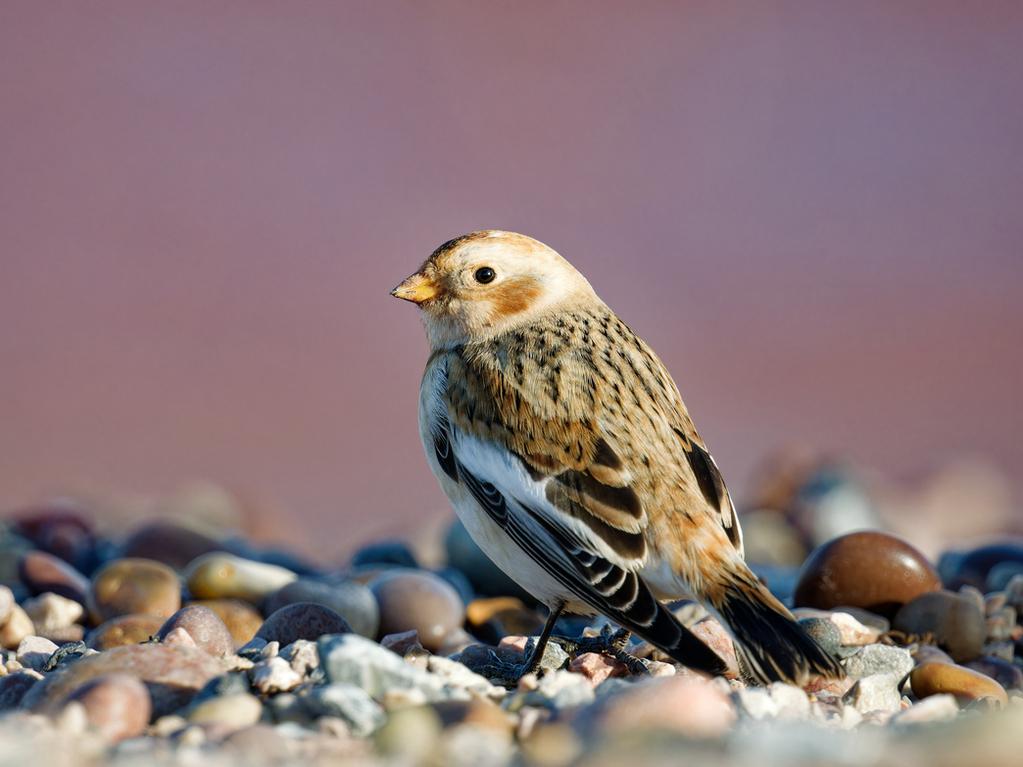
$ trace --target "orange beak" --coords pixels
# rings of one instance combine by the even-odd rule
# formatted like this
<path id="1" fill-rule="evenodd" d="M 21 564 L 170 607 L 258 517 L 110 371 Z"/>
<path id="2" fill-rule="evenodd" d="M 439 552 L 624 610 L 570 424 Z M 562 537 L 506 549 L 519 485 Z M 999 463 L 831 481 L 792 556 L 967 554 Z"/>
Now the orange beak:
<path id="1" fill-rule="evenodd" d="M 412 275 L 391 291 L 390 295 L 419 304 L 439 296 L 441 289 L 428 275 L 421 271 Z"/>

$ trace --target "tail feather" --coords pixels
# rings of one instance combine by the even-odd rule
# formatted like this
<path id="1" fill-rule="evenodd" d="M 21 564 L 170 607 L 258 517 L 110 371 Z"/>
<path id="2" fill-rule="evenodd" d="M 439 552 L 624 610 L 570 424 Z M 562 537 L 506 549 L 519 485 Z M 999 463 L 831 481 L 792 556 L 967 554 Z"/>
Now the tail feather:
<path id="1" fill-rule="evenodd" d="M 740 668 L 751 682 L 764 685 L 774 682 L 787 682 L 801 687 L 817 676 L 839 679 L 846 675 L 836 659 L 825 651 L 795 620 L 789 612 L 752 574 L 736 574 L 718 593 L 723 595 L 707 601 L 731 630 L 734 638 L 736 655 Z"/>

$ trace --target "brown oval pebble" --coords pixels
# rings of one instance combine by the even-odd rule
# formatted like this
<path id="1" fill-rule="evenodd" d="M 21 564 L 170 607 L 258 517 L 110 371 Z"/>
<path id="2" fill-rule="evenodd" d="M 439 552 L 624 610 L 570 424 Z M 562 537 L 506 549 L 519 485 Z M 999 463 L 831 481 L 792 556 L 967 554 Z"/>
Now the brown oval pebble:
<path id="1" fill-rule="evenodd" d="M 181 607 L 181 583 L 174 570 L 162 563 L 147 559 L 127 558 L 112 561 L 104 566 L 94 575 L 87 602 L 90 616 L 96 625 L 117 616 L 136 613 L 152 615 L 167 619 Z"/>
<path id="2" fill-rule="evenodd" d="M 50 592 L 85 605 L 91 582 L 74 567 L 58 557 L 42 551 L 34 550 L 25 553 L 19 560 L 19 575 L 22 582 L 34 595 Z"/>
<path id="3" fill-rule="evenodd" d="M 109 649 L 146 642 L 157 634 L 164 622 L 162 618 L 156 616 L 140 614 L 129 614 L 119 616 L 106 621 L 91 631 L 87 639 L 87 646 L 102 652 Z"/>
<path id="4" fill-rule="evenodd" d="M 859 607 L 889 618 L 903 605 L 921 594 L 940 589 L 942 584 L 938 574 L 922 554 L 907 543 L 890 535 L 871 531 L 845 535 L 818 546 L 810 555 L 801 567 L 794 595 L 794 606 L 827 609 L 843 606 Z"/>
<path id="5" fill-rule="evenodd" d="M 917 666 L 910 674 L 910 684 L 915 695 L 922 699 L 932 695 L 945 693 L 954 695 L 960 706 L 964 706 L 972 701 L 986 696 L 996 698 L 1004 708 L 1008 703 L 1007 693 L 995 680 L 983 674 L 962 666 L 933 662 Z"/>
<path id="6" fill-rule="evenodd" d="M 457 591 L 448 583 L 438 576 L 426 571 L 406 569 L 393 569 L 375 576 L 367 585 L 377 600 L 380 610 L 380 624 L 377 636 L 400 633 L 414 629 L 418 631 L 420 642 L 428 650 L 435 652 L 439 649 L 448 633 L 463 624 L 465 607 Z"/>
<path id="7" fill-rule="evenodd" d="M 978 657 L 983 650 L 986 634 L 986 623 L 982 610 L 969 598 L 958 593 L 942 590 L 920 595 L 902 607 L 893 618 L 892 626 L 895 630 L 914 635 L 933 634 L 939 647 L 943 649 L 958 663 Z"/>
<path id="8" fill-rule="evenodd" d="M 264 621 L 264 615 L 250 603 L 243 600 L 232 598 L 189 601 L 185 606 L 198 605 L 205 606 L 214 612 L 223 621 L 233 638 L 236 648 L 241 647 L 252 639 Z"/>
<path id="9" fill-rule="evenodd" d="M 180 609 L 164 623 L 156 635 L 162 640 L 174 629 L 183 629 L 189 634 L 197 647 L 212 656 L 217 657 L 232 653 L 234 649 L 234 640 L 227 627 L 217 614 L 207 607 L 199 605 L 191 605 Z"/>
<path id="10" fill-rule="evenodd" d="M 276 641 L 283 647 L 299 639 L 314 640 L 325 634 L 351 633 L 351 628 L 342 616 L 325 606 L 309 602 L 298 602 L 286 606 L 269 615 L 255 635 L 268 641 Z"/>
<path id="11" fill-rule="evenodd" d="M 150 559 L 164 563 L 178 571 L 183 571 L 189 563 L 198 557 L 209 552 L 226 550 L 224 545 L 211 537 L 182 525 L 171 522 L 154 522 L 143 526 L 134 531 L 126 542 L 124 556 L 129 557 Z"/>
<path id="12" fill-rule="evenodd" d="M 125 674 L 115 673 L 97 677 L 86 683 L 64 698 L 54 709 L 58 710 L 72 701 L 80 702 L 85 709 L 89 724 L 98 731 L 107 744 L 114 744 L 126 738 L 142 735 L 150 719 L 152 706 L 149 692 L 144 684 L 136 678 Z"/>
<path id="13" fill-rule="evenodd" d="M 209 680 L 225 673 L 224 668 L 214 659 L 200 650 L 171 645 L 149 643 L 116 648 L 69 663 L 50 673 L 44 682 L 32 688 L 22 702 L 22 707 L 35 712 L 48 711 L 56 704 L 95 678 L 114 673 L 123 673 L 142 681 L 148 689 L 152 703 L 152 715 L 154 719 L 168 714 L 187 704 Z"/>

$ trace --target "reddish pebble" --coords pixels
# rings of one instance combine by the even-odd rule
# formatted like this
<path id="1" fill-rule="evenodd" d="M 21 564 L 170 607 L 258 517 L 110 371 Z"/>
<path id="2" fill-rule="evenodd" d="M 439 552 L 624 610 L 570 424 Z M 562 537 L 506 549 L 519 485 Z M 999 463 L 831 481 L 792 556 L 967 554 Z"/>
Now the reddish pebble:
<path id="1" fill-rule="evenodd" d="M 41 551 L 35 550 L 27 552 L 20 558 L 18 566 L 20 579 L 34 595 L 50 592 L 85 605 L 91 581 L 75 568 L 57 556 Z"/>
<path id="2" fill-rule="evenodd" d="M 733 640 L 730 635 L 718 621 L 712 618 L 707 618 L 690 627 L 690 631 L 725 661 L 726 666 L 725 677 L 731 679 L 739 678 L 738 669 Z"/>
<path id="3" fill-rule="evenodd" d="M 728 695 L 718 687 L 699 677 L 680 676 L 654 679 L 638 683 L 634 688 L 615 696 L 610 701 L 596 725 L 600 732 L 633 737 L 645 731 L 674 730 L 692 737 L 709 738 L 724 735 L 736 720 L 736 711 Z"/>
<path id="4" fill-rule="evenodd" d="M 208 607 L 193 605 L 182 608 L 170 617 L 160 629 L 157 635 L 160 639 L 166 639 L 169 633 L 179 629 L 186 631 L 197 647 L 212 656 L 217 657 L 232 653 L 234 649 L 234 640 L 224 622 Z"/>
<path id="5" fill-rule="evenodd" d="M 84 684 L 56 705 L 54 713 L 72 701 L 77 701 L 84 706 L 89 723 L 103 738 L 107 744 L 114 744 L 126 738 L 142 735 L 149 722 L 151 713 L 151 699 L 146 686 L 136 678 L 125 674 L 114 673 L 97 677 Z"/>
<path id="6" fill-rule="evenodd" d="M 207 607 L 215 613 L 225 624 L 234 640 L 235 647 L 239 648 L 251 640 L 264 622 L 264 615 L 250 603 L 243 600 L 232 598 L 220 598 L 218 599 L 199 600 L 186 603 L 186 607 L 196 605 Z"/>
<path id="7" fill-rule="evenodd" d="M 907 543 L 895 537 L 876 532 L 858 532 L 842 536 L 817 547 L 806 560 L 801 568 L 794 595 L 794 606 L 827 609 L 843 606 L 858 607 L 891 618 L 900 607 L 921 594 L 939 589 L 943 586 L 935 570 L 921 553 Z"/>
<path id="8" fill-rule="evenodd" d="M 45 682 L 33 688 L 23 702 L 23 707 L 35 712 L 47 710 L 95 678 L 114 673 L 128 674 L 146 684 L 152 700 L 152 716 L 156 718 L 171 713 L 187 703 L 210 679 L 225 674 L 224 668 L 207 654 L 195 649 L 159 644 L 143 644 L 116 648 L 94 655 L 80 658 L 48 674 Z"/>
<path id="9" fill-rule="evenodd" d="M 226 548 L 218 541 L 204 534 L 173 522 L 154 522 L 143 526 L 134 531 L 125 543 L 125 557 L 142 558 L 158 561 L 168 565 L 178 571 L 183 571 L 188 564 L 201 555 L 214 551 L 222 551 Z"/>
<path id="10" fill-rule="evenodd" d="M 599 653 L 584 653 L 577 656 L 570 662 L 569 669 L 574 672 L 581 673 L 586 676 L 594 687 L 610 677 L 621 677 L 630 675 L 629 669 L 624 664 L 617 660 Z"/>

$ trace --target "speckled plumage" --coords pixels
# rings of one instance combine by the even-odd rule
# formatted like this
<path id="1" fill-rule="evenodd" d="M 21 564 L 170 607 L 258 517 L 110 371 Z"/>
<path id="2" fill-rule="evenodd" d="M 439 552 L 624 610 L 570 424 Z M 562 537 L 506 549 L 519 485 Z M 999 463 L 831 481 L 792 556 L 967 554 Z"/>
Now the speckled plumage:
<path id="1" fill-rule="evenodd" d="M 696 596 L 731 628 L 745 673 L 754 681 L 804 681 L 813 675 L 841 676 L 841 668 L 808 637 L 744 565 L 740 527 L 723 481 L 661 360 L 596 295 L 587 281 L 561 256 L 535 240 L 508 232 L 477 232 L 444 244 L 393 294 L 419 304 L 432 347 L 420 395 L 420 432 L 431 468 L 472 536 L 500 567 L 553 609 L 603 613 L 688 665 L 714 673 L 724 670 L 720 660 L 674 619 L 658 600 Z"/>

